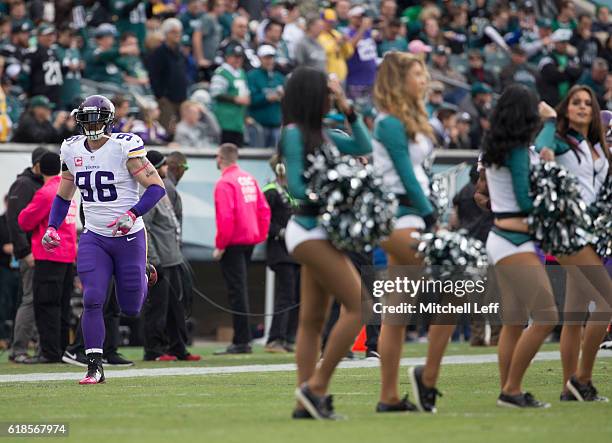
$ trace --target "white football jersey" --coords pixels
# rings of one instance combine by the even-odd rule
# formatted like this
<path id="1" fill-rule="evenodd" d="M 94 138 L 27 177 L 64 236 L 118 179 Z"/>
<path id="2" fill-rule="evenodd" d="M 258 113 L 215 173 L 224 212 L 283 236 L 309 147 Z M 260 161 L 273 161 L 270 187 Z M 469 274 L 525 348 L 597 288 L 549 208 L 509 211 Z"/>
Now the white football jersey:
<path id="1" fill-rule="evenodd" d="M 142 139 L 137 135 L 129 133 L 114 133 L 101 148 L 92 153 L 86 146 L 86 137 L 82 134 L 65 139 L 61 146 L 60 155 L 62 160 L 74 178 L 74 183 L 80 191 L 85 217 L 85 228 L 97 234 L 108 237 L 112 236 L 112 229 L 106 226 L 130 209 L 139 201 L 139 184 L 128 171 L 126 163 L 131 158 L 146 157 L 146 152 Z M 144 224 L 140 216 L 130 231 L 134 233 L 144 228 Z"/>

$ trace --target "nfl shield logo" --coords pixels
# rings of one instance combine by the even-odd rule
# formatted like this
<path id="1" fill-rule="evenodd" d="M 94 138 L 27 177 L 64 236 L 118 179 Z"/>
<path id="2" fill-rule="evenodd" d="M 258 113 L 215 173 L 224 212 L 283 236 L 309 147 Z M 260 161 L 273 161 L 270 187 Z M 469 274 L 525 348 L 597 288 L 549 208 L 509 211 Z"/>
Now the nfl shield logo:
<path id="1" fill-rule="evenodd" d="M 76 157 L 75 156 L 74 161 L 75 166 L 82 166 L 83 164 L 83 162 L 82 157 Z"/>

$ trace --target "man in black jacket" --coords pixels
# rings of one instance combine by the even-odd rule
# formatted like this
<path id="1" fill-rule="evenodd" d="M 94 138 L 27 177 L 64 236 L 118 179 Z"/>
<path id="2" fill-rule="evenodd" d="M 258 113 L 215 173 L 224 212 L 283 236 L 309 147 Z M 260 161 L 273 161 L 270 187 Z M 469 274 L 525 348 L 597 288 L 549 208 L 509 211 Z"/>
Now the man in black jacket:
<path id="1" fill-rule="evenodd" d="M 51 25 L 43 22 L 37 29 L 37 45 L 28 54 L 26 61 L 30 73 L 28 89 L 28 96 L 32 97 L 39 95 L 45 96 L 55 105 L 59 105 L 60 101 L 63 82 L 62 65 L 57 53 L 55 42 L 56 38 L 56 33 L 55 28 Z"/>
<path id="2" fill-rule="evenodd" d="M 170 18 L 164 21 L 162 25 L 162 31 L 165 37 L 165 42 L 152 53 L 148 60 L 147 67 L 153 91 L 159 103 L 160 113 L 159 121 L 169 132 L 173 132 L 172 122 L 176 122 L 179 114 L 180 104 L 187 99 L 187 89 L 189 82 L 187 72 L 187 61 L 180 49 L 180 44 L 182 36 L 182 24 L 178 19 Z"/>
<path id="3" fill-rule="evenodd" d="M 567 50 L 568 43 L 571 37 L 571 31 L 567 29 L 557 29 L 552 36 L 552 40 L 555 44 L 553 52 L 542 59 L 539 63 L 538 68 L 540 72 L 540 77 L 537 83 L 538 91 L 543 101 L 554 107 L 564 98 L 570 88 L 580 76 L 582 71 L 579 60 L 575 57 L 568 55 Z"/>
<path id="4" fill-rule="evenodd" d="M 12 254 L 13 246 L 10 240 L 8 228 L 6 212 L 0 215 L 0 351 L 8 348 L 11 335 L 8 324 L 13 321 L 16 308 L 19 282 L 19 274 L 16 268 L 16 264 L 12 259 Z M 8 195 L 4 196 L 4 208 L 8 203 Z"/>
<path id="5" fill-rule="evenodd" d="M 30 340 L 34 338 L 36 334 L 33 304 L 33 282 L 34 260 L 31 250 L 30 236 L 26 235 L 19 226 L 18 221 L 19 214 L 28 204 L 32 199 L 36 191 L 42 187 L 43 179 L 40 173 L 40 160 L 47 151 L 43 146 L 34 150 L 32 154 L 32 166 L 25 169 L 10 187 L 8 203 L 6 214 L 10 240 L 13 245 L 13 254 L 20 262 L 20 271 L 22 286 L 22 299 L 15 318 L 12 351 L 8 359 L 17 363 L 22 363 L 29 358 L 27 354 L 27 347 Z"/>
<path id="6" fill-rule="evenodd" d="M 55 105 L 50 102 L 48 98 L 42 95 L 38 95 L 30 98 L 29 109 L 23 113 L 19 120 L 17 128 L 11 141 L 23 143 L 60 143 L 66 138 L 72 135 L 75 127 L 75 123 L 68 113 L 64 111 L 58 112 L 53 123 L 51 123 L 51 113 Z"/>
<path id="7" fill-rule="evenodd" d="M 267 264 L 275 273 L 275 296 L 274 309 L 276 313 L 273 318 L 265 348 L 266 352 L 278 353 L 293 352 L 298 319 L 298 306 L 300 293 L 299 282 L 300 267 L 288 253 L 285 243 L 285 229 L 293 210 L 294 201 L 286 189 L 285 167 L 275 154 L 269 162 L 277 178 L 263 187 L 263 191 L 271 210 L 271 218 L 267 243 Z"/>

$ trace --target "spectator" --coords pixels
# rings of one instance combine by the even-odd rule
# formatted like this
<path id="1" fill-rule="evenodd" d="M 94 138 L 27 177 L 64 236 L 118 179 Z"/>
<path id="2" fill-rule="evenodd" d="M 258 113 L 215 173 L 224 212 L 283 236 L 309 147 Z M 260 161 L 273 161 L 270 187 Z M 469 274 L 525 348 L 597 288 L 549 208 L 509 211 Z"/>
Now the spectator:
<path id="1" fill-rule="evenodd" d="M 26 61 L 28 65 L 29 74 L 27 91 L 29 96 L 44 95 L 56 106 L 60 105 L 63 81 L 61 62 L 58 57 L 54 44 L 56 39 L 55 28 L 51 25 L 43 22 L 37 29 L 37 47 L 29 53 Z"/>
<path id="2" fill-rule="evenodd" d="M 378 44 L 378 56 L 382 58 L 386 52 L 393 51 L 400 51 L 404 52 L 408 51 L 408 44 L 405 38 L 401 34 L 402 23 L 399 19 L 395 18 L 388 21 L 383 28 L 383 33 L 381 41 Z M 387 4 L 391 2 L 391 0 L 386 0 Z"/>
<path id="3" fill-rule="evenodd" d="M 466 150 L 479 148 L 472 141 L 470 136 L 471 128 L 471 119 L 470 114 L 466 112 L 463 112 L 458 114 L 456 125 L 456 131 L 451 134 L 451 141 L 448 147 L 450 149 L 462 149 Z"/>
<path id="4" fill-rule="evenodd" d="M 326 73 L 326 56 L 325 51 L 318 41 L 318 37 L 323 30 L 323 22 L 318 16 L 307 19 L 305 34 L 301 39 L 297 41 L 295 48 L 295 61 L 297 65 L 307 66 L 321 71 Z"/>
<path id="5" fill-rule="evenodd" d="M 235 18 L 241 15 L 244 11 L 243 6 L 239 5 L 239 0 L 226 0 L 225 7 L 225 11 L 219 16 L 219 21 L 223 29 L 223 40 L 231 35 L 231 27 L 233 22 Z M 253 1 L 248 2 L 252 5 L 257 4 L 259 0 Z M 256 19 L 253 15 L 249 15 L 251 19 Z"/>
<path id="6" fill-rule="evenodd" d="M 559 29 L 567 29 L 573 31 L 577 26 L 575 19 L 575 6 L 573 0 L 563 0 L 559 8 L 559 13 L 556 18 L 553 19 L 552 24 L 552 28 L 553 32 Z"/>
<path id="7" fill-rule="evenodd" d="M 372 19 L 365 16 L 365 9 L 359 5 L 351 9 L 349 13 L 350 25 L 346 35 L 348 36 L 350 43 L 354 50 L 352 57 L 348 59 L 347 63 L 348 67 L 348 75 L 346 80 L 347 90 L 347 96 L 353 100 L 359 109 L 363 109 L 371 105 L 371 99 L 372 91 L 376 75 L 377 65 L 376 61 L 377 55 L 376 43 L 373 38 L 372 31 Z"/>
<path id="8" fill-rule="evenodd" d="M 28 67 L 25 63 L 26 58 L 28 55 L 29 42 L 30 34 L 32 30 L 32 26 L 26 22 L 22 23 L 12 23 L 12 31 L 10 35 L 10 41 L 2 43 L 0 47 L 0 54 L 4 59 L 5 73 L 15 82 L 26 79 L 29 74 Z"/>
<path id="9" fill-rule="evenodd" d="M 412 40 L 408 45 L 408 50 L 409 52 L 425 61 L 425 60 L 429 53 L 431 53 L 433 48 L 420 40 Z"/>
<path id="10" fill-rule="evenodd" d="M 115 48 L 115 40 L 116 30 L 114 26 L 105 22 L 97 28 L 94 33 L 96 47 L 85 56 L 85 68 L 84 77 L 99 82 L 103 82 L 112 83 L 118 85 L 123 85 L 123 77 L 122 70 L 126 66 L 120 66 L 118 60 L 121 55 L 138 55 L 139 51 L 137 46 L 126 46 Z"/>
<path id="11" fill-rule="evenodd" d="M 214 144 L 218 143 L 221 131 L 215 116 L 203 106 L 196 102 L 187 100 L 181 104 L 180 112 L 181 118 L 177 126 L 174 141 L 183 147 L 188 147 L 199 148 L 210 147 Z"/>
<path id="12" fill-rule="evenodd" d="M 146 34 L 146 22 L 147 16 L 145 10 L 146 2 L 135 0 L 112 0 L 110 3 L 110 11 L 115 18 L 114 21 L 116 24 L 117 30 L 120 35 L 129 32 L 135 35 L 138 43 L 139 52 L 144 52 L 144 45 Z"/>
<path id="13" fill-rule="evenodd" d="M 477 47 L 484 47 L 490 51 L 494 52 L 500 47 L 508 49 L 503 37 L 508 31 L 510 15 L 510 12 L 507 6 L 503 3 L 498 3 L 494 8 L 490 24 L 485 27 L 482 37 Z"/>
<path id="14" fill-rule="evenodd" d="M 219 45 L 222 40 L 223 31 L 218 19 L 225 10 L 225 0 L 208 0 L 208 11 L 201 16 L 199 23 L 194 28 L 192 36 L 192 42 L 194 57 L 198 66 L 204 71 L 204 79 L 209 80 L 212 76 L 214 68 L 216 52 Z"/>
<path id="15" fill-rule="evenodd" d="M 187 73 L 187 60 L 180 50 L 180 45 L 182 33 L 182 25 L 178 19 L 170 18 L 164 21 L 162 25 L 162 31 L 165 37 L 165 42 L 150 55 L 148 66 L 149 74 L 152 88 L 160 108 L 160 123 L 169 133 L 173 133 L 172 126 L 177 120 L 180 105 L 187 97 L 188 78 Z"/>
<path id="16" fill-rule="evenodd" d="M 445 88 L 443 83 L 439 81 L 432 81 L 430 84 L 430 89 L 426 104 L 426 108 L 430 119 L 436 111 L 444 104 L 444 99 L 443 95 Z"/>
<path id="17" fill-rule="evenodd" d="M 434 116 L 429 120 L 436 138 L 436 143 L 439 148 L 448 149 L 452 140 L 452 135 L 456 130 L 456 120 L 457 108 L 454 106 L 443 106 L 436 111 Z"/>
<path id="18" fill-rule="evenodd" d="M 8 325 L 15 317 L 16 305 L 18 301 L 19 274 L 16 261 L 13 258 L 13 245 L 10 240 L 6 208 L 8 207 L 8 195 L 4 195 L 4 204 L 5 212 L 0 217 L 0 350 L 4 350 L 8 349 L 10 344 L 11 330 Z"/>
<path id="19" fill-rule="evenodd" d="M 508 85 L 515 83 L 523 84 L 531 89 L 535 89 L 536 87 L 539 74 L 537 70 L 527 63 L 527 55 L 524 49 L 518 45 L 512 47 L 510 63 L 501 70 L 500 75 L 500 83 L 502 92 Z"/>
<path id="20" fill-rule="evenodd" d="M 172 151 L 167 157 L 166 161 L 168 166 L 164 182 L 166 190 L 166 194 L 170 200 L 173 206 L 175 215 L 176 215 L 180 225 L 182 228 L 183 213 L 182 200 L 180 194 L 177 192 L 176 187 L 186 171 L 189 169 L 186 156 L 182 153 L 178 151 Z"/>
<path id="21" fill-rule="evenodd" d="M 541 60 L 538 67 L 540 72 L 538 87 L 538 91 L 542 99 L 550 105 L 554 107 L 564 98 L 572 85 L 580 76 L 582 71 L 577 58 L 569 55 L 567 49 L 568 43 L 572 33 L 567 29 L 559 29 L 551 36 L 554 43 L 554 49 L 549 55 Z"/>
<path id="22" fill-rule="evenodd" d="M 183 287 L 180 266 L 184 263 L 180 247 L 181 233 L 181 226 L 169 197 L 165 195 L 156 206 L 143 217 L 147 232 L 148 260 L 157 269 L 158 283 L 150 288 L 143 310 L 144 334 L 144 361 L 170 361 L 174 360 L 199 361 L 201 357 L 189 353 L 186 347 L 188 337 L 182 300 L 183 296 Z M 162 179 L 166 178 L 167 166 L 165 157 L 159 151 L 151 150 L 147 153 L 147 158 L 156 169 Z"/>
<path id="23" fill-rule="evenodd" d="M 317 39 L 319 43 L 325 50 L 327 65 L 326 69 L 328 74 L 334 74 L 340 82 L 344 82 L 347 76 L 348 71 L 347 64 L 347 60 L 354 54 L 354 48 L 344 35 L 334 29 L 337 22 L 337 17 L 334 9 L 325 9 L 322 14 L 323 30 Z"/>
<path id="24" fill-rule="evenodd" d="M 151 95 L 150 83 L 148 73 L 144 65 L 140 56 L 140 51 L 136 35 L 130 32 L 124 32 L 120 38 L 120 48 L 130 48 L 129 53 L 122 54 L 118 60 L 118 63 L 122 68 L 124 72 L 124 83 L 128 89 L 132 90 L 137 93 L 143 95 Z"/>
<path id="25" fill-rule="evenodd" d="M 606 104 L 605 109 L 609 109 L 608 110 L 612 109 L 612 73 L 608 73 L 607 77 L 606 78 L 606 91 L 604 95 L 604 99 Z"/>
<path id="26" fill-rule="evenodd" d="M 185 11 L 180 14 L 178 18 L 179 18 L 183 26 L 184 35 L 191 39 L 193 35 L 194 30 L 199 27 L 201 18 L 204 14 L 202 6 L 202 0 L 186 0 L 186 7 Z"/>
<path id="27" fill-rule="evenodd" d="M 221 143 L 232 143 L 240 147 L 243 143 L 244 137 L 246 110 L 250 103 L 250 96 L 245 73 L 242 68 L 244 57 L 244 51 L 239 42 L 233 42 L 225 47 L 225 62 L 216 70 L 211 82 L 211 95 L 215 101 L 213 110 L 221 129 Z"/>
<path id="28" fill-rule="evenodd" d="M 546 18 L 537 19 L 537 36 L 528 36 L 520 41 L 521 47 L 525 50 L 529 63 L 536 65 L 540 62 L 541 59 L 547 56 L 549 52 L 549 48 L 552 43 L 552 21 Z"/>
<path id="29" fill-rule="evenodd" d="M 213 258 L 220 261 L 221 268 L 226 285 L 231 309 L 235 312 L 249 314 L 249 305 L 247 279 L 247 269 L 254 245 L 263 241 L 267 238 L 270 221 L 270 209 L 255 179 L 249 174 L 241 170 L 238 165 L 238 148 L 235 144 L 221 144 L 217 157 L 217 165 L 222 175 L 215 187 L 214 194 L 217 230 Z M 248 317 L 238 314 L 233 314 L 234 334 L 232 344 L 226 349 L 214 354 L 236 354 L 251 353 L 251 333 L 249 327 Z"/>
<path id="30" fill-rule="evenodd" d="M 281 100 L 283 96 L 283 88 L 285 80 L 284 75 L 279 72 L 274 70 L 275 56 L 275 51 L 274 47 L 267 45 L 263 45 L 258 48 L 258 53 L 261 63 L 261 67 L 250 71 L 247 76 L 251 99 L 251 103 L 249 109 L 249 113 L 263 128 L 263 146 L 268 147 L 276 147 L 280 132 L 281 120 Z"/>
<path id="31" fill-rule="evenodd" d="M 126 97 L 121 95 L 117 95 L 112 98 L 113 105 L 115 106 L 115 123 L 114 121 L 112 132 L 117 133 L 124 133 L 131 132 L 135 118 L 129 115 L 130 107 L 129 101 Z"/>
<path id="32" fill-rule="evenodd" d="M 336 29 L 341 33 L 345 34 L 348 29 L 350 24 L 349 13 L 351 6 L 351 2 L 348 0 L 338 0 L 335 5 L 335 9 L 337 16 L 337 25 Z"/>
<path id="33" fill-rule="evenodd" d="M 279 21 L 280 23 L 284 23 L 284 18 L 286 15 L 286 11 L 284 1 L 280 0 L 271 0 L 268 4 L 266 12 L 266 18 L 262 20 L 257 27 L 255 35 L 257 42 L 262 42 L 264 38 L 265 29 L 268 23 L 273 20 Z"/>
<path id="34" fill-rule="evenodd" d="M 418 38 L 426 44 L 432 46 L 441 45 L 445 45 L 446 42 L 444 37 L 440 30 L 438 19 L 435 17 L 431 16 L 423 19 L 423 29 Z"/>
<path id="35" fill-rule="evenodd" d="M 602 109 L 605 109 L 606 103 L 604 96 L 606 92 L 606 81 L 609 71 L 609 66 L 606 60 L 599 58 L 595 58 L 590 69 L 583 72 L 582 76 L 578 79 L 577 84 L 589 86 L 595 93 Z"/>
<path id="36" fill-rule="evenodd" d="M 282 38 L 287 45 L 289 56 L 292 61 L 295 60 L 295 47 L 298 41 L 303 38 L 304 34 L 303 18 L 301 16 L 300 9 L 296 3 L 292 2 L 287 2 L 287 15 L 283 31 Z M 347 0 L 340 0 L 343 1 Z"/>
<path id="37" fill-rule="evenodd" d="M 387 26 L 393 20 L 397 19 L 397 11 L 398 7 L 395 0 L 382 0 L 380 3 L 380 12 L 379 16 L 383 27 Z"/>
<path id="38" fill-rule="evenodd" d="M 594 21 L 592 29 L 593 33 L 598 34 L 602 33 L 607 36 L 612 35 L 612 24 L 610 20 L 610 11 L 609 7 L 605 5 L 599 4 L 596 10 L 596 20 Z"/>
<path id="39" fill-rule="evenodd" d="M 462 102 L 462 111 L 469 113 L 472 121 L 470 133 L 470 139 L 475 146 L 479 146 L 485 131 L 489 130 L 489 119 L 492 106 L 492 90 L 489 85 L 481 83 L 474 83 L 471 88 L 471 96 Z"/>
<path id="40" fill-rule="evenodd" d="M 578 26 L 574 31 L 569 43 L 575 48 L 583 68 L 588 69 L 590 68 L 594 60 L 602 50 L 602 46 L 600 42 L 593 34 L 591 30 L 592 24 L 592 18 L 586 14 L 581 14 L 579 17 Z"/>
<path id="41" fill-rule="evenodd" d="M 33 24 L 27 14 L 26 3 L 21 0 L 17 0 L 10 3 L 10 18 L 13 23 L 21 24 L 25 23 L 32 28 Z"/>
<path id="42" fill-rule="evenodd" d="M 61 180 L 60 174 L 61 164 L 59 154 L 48 152 L 40 158 L 40 169 L 44 184 L 34 195 L 33 200 L 19 213 L 18 222 L 23 232 L 31 232 L 32 252 L 35 260 L 33 280 L 33 301 L 36 325 L 40 338 L 38 355 L 23 362 L 26 363 L 53 363 L 60 362 L 65 349 L 69 342 L 69 329 L 71 309 L 70 302 L 73 289 L 74 271 L 73 267 L 76 257 L 76 218 L 77 214 L 76 203 L 72 201 L 67 217 L 57 229 L 61 242 L 60 246 L 52 251 L 46 250 L 41 243 L 48 227 L 51 207 Z"/>
<path id="43" fill-rule="evenodd" d="M 10 117 L 8 106 L 8 100 L 4 88 L 0 88 L 0 142 L 5 142 L 8 140 L 10 132 L 12 128 L 13 123 Z"/>
<path id="44" fill-rule="evenodd" d="M 293 212 L 295 201 L 289 194 L 287 190 L 287 180 L 284 167 L 277 154 L 270 159 L 270 164 L 275 174 L 275 179 L 264 186 L 263 191 L 271 211 L 270 224 L 266 246 L 266 264 L 275 274 L 274 315 L 265 348 L 266 352 L 278 353 L 293 352 L 298 318 L 298 307 L 300 295 L 299 278 L 300 266 L 288 253 L 285 243 L 285 232 L 286 226 Z"/>
<path id="45" fill-rule="evenodd" d="M 468 20 L 467 10 L 458 7 L 452 15 L 450 23 L 444 29 L 443 34 L 447 41 L 452 54 L 463 54 L 468 38 L 467 36 Z"/>
<path id="46" fill-rule="evenodd" d="M 19 262 L 19 268 L 21 283 L 21 301 L 14 320 L 14 331 L 12 347 L 8 360 L 18 363 L 22 363 L 29 358 L 27 351 L 29 342 L 36 337 L 36 333 L 33 300 L 33 278 L 35 261 L 32 254 L 30 237 L 19 228 L 18 218 L 19 214 L 30 202 L 34 196 L 35 192 L 43 186 L 43 179 L 40 173 L 40 161 L 43 155 L 48 152 L 45 148 L 39 147 L 34 150 L 31 157 L 32 165 L 19 174 L 9 189 L 6 216 L 8 226 L 10 243 L 13 247 L 13 255 Z"/>
<path id="47" fill-rule="evenodd" d="M 83 58 L 78 45 L 77 38 L 74 31 L 70 28 L 65 28 L 59 29 L 58 36 L 58 43 L 56 49 L 57 53 L 57 57 L 61 64 L 64 73 L 63 84 L 61 91 L 60 105 L 61 109 L 71 111 L 75 106 L 81 96 L 81 73 L 85 67 Z"/>
<path id="48" fill-rule="evenodd" d="M 601 56 L 603 58 L 607 61 L 609 66 L 612 65 L 612 35 L 609 35 L 605 41 L 605 45 L 602 49 Z"/>
<path id="49" fill-rule="evenodd" d="M 467 82 L 470 84 L 477 82 L 485 83 L 491 86 L 495 91 L 497 88 L 497 78 L 495 74 L 489 70 L 485 68 L 485 62 L 483 53 L 477 49 L 473 49 L 468 52 L 468 63 L 469 67 L 467 72 L 465 75 Z"/>
<path id="50" fill-rule="evenodd" d="M 72 135 L 75 127 L 75 122 L 66 111 L 59 111 L 56 115 L 54 122 L 51 124 L 52 111 L 55 106 L 47 97 L 40 95 L 30 98 L 28 110 L 23 113 L 18 123 L 17 128 L 13 135 L 12 141 L 22 143 L 59 143 L 64 139 Z"/>
<path id="51" fill-rule="evenodd" d="M 283 29 L 283 25 L 280 21 L 273 19 L 268 22 L 264 30 L 264 40 L 260 42 L 260 45 L 270 45 L 276 50 L 275 61 L 275 69 L 286 75 L 292 70 L 292 66 L 287 45 L 282 39 Z"/>
<path id="52" fill-rule="evenodd" d="M 449 52 L 448 47 L 441 45 L 435 47 L 431 55 L 430 72 L 435 79 L 436 76 L 447 77 L 454 80 L 462 82 L 466 82 L 465 77 L 451 66 L 449 62 Z"/>
<path id="53" fill-rule="evenodd" d="M 160 115 L 160 109 L 157 103 L 153 100 L 152 100 L 145 103 L 141 109 L 143 119 L 134 121 L 130 132 L 140 136 L 145 145 L 164 145 L 169 141 L 170 137 L 165 129 L 159 121 Z M 173 128 L 171 123 L 170 128 L 173 132 Z"/>
<path id="54" fill-rule="evenodd" d="M 223 40 L 219 46 L 217 53 L 217 64 L 222 64 L 224 60 L 225 50 L 229 45 L 237 43 L 242 47 L 244 55 L 243 70 L 248 71 L 253 68 L 259 67 L 259 60 L 250 43 L 248 31 L 248 20 L 244 17 L 240 16 L 235 18 L 232 23 L 231 36 Z"/>

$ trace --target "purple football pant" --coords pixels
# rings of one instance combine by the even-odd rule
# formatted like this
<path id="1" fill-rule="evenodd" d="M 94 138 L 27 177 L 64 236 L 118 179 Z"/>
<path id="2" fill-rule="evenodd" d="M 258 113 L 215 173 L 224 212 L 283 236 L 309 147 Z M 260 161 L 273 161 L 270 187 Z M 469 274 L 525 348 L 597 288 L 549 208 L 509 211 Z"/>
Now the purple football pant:
<path id="1" fill-rule="evenodd" d="M 83 300 L 84 308 L 81 323 L 86 352 L 102 352 L 105 335 L 103 308 L 111 278 L 115 276 L 117 300 L 122 312 L 129 316 L 135 316 L 139 314 L 146 295 L 147 288 L 146 273 L 146 234 L 144 229 L 135 233 L 117 237 L 106 237 L 87 231 L 82 234 L 79 241 L 77 259 L 77 271 L 83 287 Z"/>

